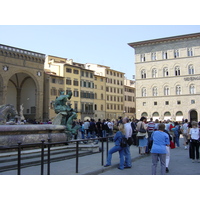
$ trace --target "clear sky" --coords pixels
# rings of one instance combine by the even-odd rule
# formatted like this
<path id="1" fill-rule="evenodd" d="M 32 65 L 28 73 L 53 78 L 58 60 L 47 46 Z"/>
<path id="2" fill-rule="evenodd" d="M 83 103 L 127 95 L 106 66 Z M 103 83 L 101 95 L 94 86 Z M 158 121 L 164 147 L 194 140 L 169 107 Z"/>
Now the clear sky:
<path id="1" fill-rule="evenodd" d="M 50 55 L 71 59 L 75 62 L 100 64 L 108 66 L 115 70 L 124 72 L 127 79 L 132 79 L 132 75 L 135 74 L 134 55 L 134 49 L 129 46 L 128 43 L 146 40 L 166 37 L 179 35 L 200 32 L 200 25 L 0 25 L 0 43 L 3 44 Z"/>
<path id="2" fill-rule="evenodd" d="M 124 72 L 127 78 L 130 80 L 135 73 L 134 54 L 134 49 L 129 46 L 128 43 L 147 40 L 192 33 L 200 32 L 199 19 L 199 1 L 195 0 L 188 2 L 169 0 L 163 4 L 158 0 L 145 0 L 141 1 L 125 0 L 121 1 L 113 0 L 72 0 L 47 0 L 37 0 L 28 3 L 24 0 L 1 1 L 0 24 L 0 44 L 3 44 L 46 54 L 75 60 L 73 62 L 101 64 L 108 66 L 115 70 Z"/>

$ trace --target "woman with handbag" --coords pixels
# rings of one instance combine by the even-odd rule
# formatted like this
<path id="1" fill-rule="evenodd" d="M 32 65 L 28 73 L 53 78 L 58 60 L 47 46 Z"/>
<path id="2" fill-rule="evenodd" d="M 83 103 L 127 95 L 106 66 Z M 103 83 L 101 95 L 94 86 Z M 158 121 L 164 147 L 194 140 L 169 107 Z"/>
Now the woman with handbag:
<path id="1" fill-rule="evenodd" d="M 140 121 L 137 124 L 137 128 L 136 126 L 137 132 L 138 130 L 137 136 L 139 140 L 139 151 L 140 155 L 145 155 L 146 151 L 146 149 L 148 142 L 147 126 L 145 123 L 147 119 L 145 118 L 147 117 L 141 117 Z"/>

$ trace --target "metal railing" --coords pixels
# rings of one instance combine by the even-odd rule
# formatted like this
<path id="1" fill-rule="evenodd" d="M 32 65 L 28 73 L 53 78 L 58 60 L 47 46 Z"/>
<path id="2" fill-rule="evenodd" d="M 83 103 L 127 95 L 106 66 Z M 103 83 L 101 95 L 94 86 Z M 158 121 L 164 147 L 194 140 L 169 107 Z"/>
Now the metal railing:
<path id="1" fill-rule="evenodd" d="M 23 148 L 38 147 L 42 148 L 41 149 L 41 175 L 44 175 L 44 166 L 45 162 L 44 157 L 45 157 L 44 150 L 46 145 L 47 149 L 47 175 L 51 175 L 50 174 L 51 155 L 50 157 L 51 150 L 51 146 L 54 145 L 66 145 L 70 143 L 76 143 L 76 161 L 75 172 L 78 173 L 79 173 L 79 143 L 88 141 L 93 140 L 97 141 L 97 140 L 101 142 L 101 164 L 103 167 L 104 163 L 104 144 L 106 141 L 106 155 L 108 155 L 109 142 L 109 138 L 111 138 L 114 136 L 110 136 L 106 137 L 102 137 L 86 139 L 74 140 L 59 142 L 51 142 L 51 139 L 48 139 L 48 141 L 46 143 L 45 140 L 41 140 L 41 142 L 37 143 L 22 144 L 21 142 L 17 142 L 19 143 L 17 145 L 7 146 L 0 146 L 0 150 L 17 149 L 17 175 L 21 175 L 21 152 Z"/>

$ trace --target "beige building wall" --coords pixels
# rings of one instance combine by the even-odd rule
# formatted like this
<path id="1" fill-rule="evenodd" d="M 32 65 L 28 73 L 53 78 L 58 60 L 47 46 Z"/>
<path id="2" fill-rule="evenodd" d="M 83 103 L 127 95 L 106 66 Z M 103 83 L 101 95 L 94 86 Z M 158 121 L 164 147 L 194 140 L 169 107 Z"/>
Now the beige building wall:
<path id="1" fill-rule="evenodd" d="M 125 78 L 124 83 L 124 109 L 125 107 L 124 111 L 125 111 L 124 115 L 129 118 L 132 119 L 136 117 L 135 102 L 135 81 L 131 80 Z"/>
<path id="2" fill-rule="evenodd" d="M 200 104 L 199 100 L 200 94 L 199 79 L 200 81 L 200 70 L 199 66 L 200 60 L 200 33 L 194 33 L 196 34 L 191 34 L 166 38 L 130 43 L 129 45 L 135 49 L 136 80 L 136 117 L 139 118 L 142 116 L 157 118 L 163 120 L 169 119 L 179 121 L 183 119 L 196 120 L 200 120 L 200 114 L 199 110 Z"/>
<path id="3" fill-rule="evenodd" d="M 106 102 L 105 97 L 106 99 L 106 94 L 105 90 L 106 86 L 106 78 L 102 76 L 96 75 L 94 75 L 94 113 L 94 118 L 97 122 L 98 119 L 105 119 L 106 115 L 105 114 Z"/>
<path id="4" fill-rule="evenodd" d="M 105 76 L 106 85 L 105 90 L 105 95 L 106 95 L 105 99 L 106 103 L 105 108 L 105 118 L 108 119 L 116 119 L 119 117 L 124 115 L 124 73 L 114 70 L 107 66 L 95 64 L 87 63 L 86 66 L 86 68 L 90 69 L 95 71 L 95 74 L 101 76 Z"/>

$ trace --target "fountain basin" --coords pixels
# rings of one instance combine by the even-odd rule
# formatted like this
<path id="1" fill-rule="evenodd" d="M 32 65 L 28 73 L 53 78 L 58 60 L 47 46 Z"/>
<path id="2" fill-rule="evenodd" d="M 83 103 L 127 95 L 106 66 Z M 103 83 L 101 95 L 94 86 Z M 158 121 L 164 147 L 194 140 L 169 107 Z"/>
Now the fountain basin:
<path id="1" fill-rule="evenodd" d="M 20 142 L 23 144 L 32 143 L 37 143 L 42 141 L 40 140 L 44 140 L 47 141 L 49 137 L 50 138 L 52 143 L 53 142 L 60 142 L 67 141 L 67 136 L 65 132 L 66 127 L 62 125 L 53 125 L 49 124 L 43 125 L 36 125 L 30 124 L 32 125 L 0 125 L 0 146 L 7 146 L 19 144 L 17 143 Z"/>

